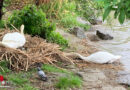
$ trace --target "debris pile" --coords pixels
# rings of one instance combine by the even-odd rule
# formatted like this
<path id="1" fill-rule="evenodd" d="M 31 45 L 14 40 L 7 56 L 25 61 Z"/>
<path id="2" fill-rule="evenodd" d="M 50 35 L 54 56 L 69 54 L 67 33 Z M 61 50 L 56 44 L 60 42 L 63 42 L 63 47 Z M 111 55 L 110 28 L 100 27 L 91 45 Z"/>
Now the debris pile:
<path id="1" fill-rule="evenodd" d="M 24 70 L 26 71 L 30 68 L 34 67 L 36 65 L 34 64 L 40 63 L 49 64 L 53 64 L 58 61 L 60 61 L 68 63 L 73 63 L 71 59 L 67 58 L 64 54 L 64 53 L 59 50 L 60 49 L 58 45 L 50 43 L 48 43 L 43 39 L 37 36 L 33 37 L 32 37 L 29 35 L 25 35 L 27 41 L 25 45 L 24 46 L 24 50 L 18 49 L 13 49 L 5 47 L 2 45 L 0 45 L 0 61 L 5 60 L 7 60 L 9 63 L 9 68 L 16 71 L 20 70 Z M 0 39 L 1 41 L 3 37 L 6 33 L 10 32 L 14 32 L 14 30 L 4 30 L 0 32 Z"/>

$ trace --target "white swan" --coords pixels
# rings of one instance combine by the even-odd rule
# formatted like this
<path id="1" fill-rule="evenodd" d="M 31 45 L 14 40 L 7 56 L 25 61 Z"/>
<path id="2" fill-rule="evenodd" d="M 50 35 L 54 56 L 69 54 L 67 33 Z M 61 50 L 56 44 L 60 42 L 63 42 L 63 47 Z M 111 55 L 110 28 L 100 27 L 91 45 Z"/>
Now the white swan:
<path id="1" fill-rule="evenodd" d="M 118 55 L 114 55 L 110 53 L 104 51 L 100 51 L 95 53 L 94 53 L 87 57 L 85 57 L 77 53 L 75 53 L 77 56 L 85 61 L 96 63 L 102 64 L 107 63 L 113 63 L 115 61 L 120 59 L 122 57 Z"/>
<path id="2" fill-rule="evenodd" d="M 0 44 L 1 44 L 6 47 L 12 48 L 16 48 L 14 49 L 21 47 L 25 44 L 26 40 L 24 34 L 24 25 L 20 25 L 22 26 L 20 27 L 21 33 L 17 32 L 9 33 L 5 34 L 2 40 L 2 42 L 0 42 Z"/>

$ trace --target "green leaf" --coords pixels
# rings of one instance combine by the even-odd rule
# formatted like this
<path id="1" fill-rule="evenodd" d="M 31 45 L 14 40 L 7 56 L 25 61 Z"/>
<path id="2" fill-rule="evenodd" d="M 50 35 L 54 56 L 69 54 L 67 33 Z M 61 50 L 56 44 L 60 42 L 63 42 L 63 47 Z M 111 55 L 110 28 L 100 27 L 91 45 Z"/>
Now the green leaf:
<path id="1" fill-rule="evenodd" d="M 119 14 L 119 9 L 117 9 L 114 14 L 114 18 L 116 19 Z"/>
<path id="2" fill-rule="evenodd" d="M 120 14 L 118 18 L 119 21 L 122 25 L 125 19 L 125 13 L 124 9 L 121 9 Z"/>
<path id="3" fill-rule="evenodd" d="M 109 14 L 112 8 L 111 6 L 110 6 L 106 8 L 104 13 L 103 16 L 103 22 Z"/>

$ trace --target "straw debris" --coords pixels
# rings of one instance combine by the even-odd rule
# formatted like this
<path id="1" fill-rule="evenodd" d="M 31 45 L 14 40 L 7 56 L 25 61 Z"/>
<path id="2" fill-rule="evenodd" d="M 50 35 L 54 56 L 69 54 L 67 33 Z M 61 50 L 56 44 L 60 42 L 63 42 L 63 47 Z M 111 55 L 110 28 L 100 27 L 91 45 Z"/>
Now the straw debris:
<path id="1" fill-rule="evenodd" d="M 0 61 L 5 60 L 9 61 L 9 65 L 10 69 L 17 71 L 21 70 L 25 70 L 26 71 L 31 68 L 35 66 L 36 63 L 50 64 L 54 64 L 55 62 L 60 61 L 68 63 L 73 63 L 72 60 L 65 56 L 64 53 L 59 50 L 60 49 L 58 45 L 50 43 L 48 43 L 43 39 L 37 36 L 33 37 L 32 37 L 29 35 L 25 35 L 26 39 L 27 40 L 25 45 L 24 46 L 24 50 L 18 49 L 14 49 L 8 48 L 2 45 L 0 45 Z M 2 40 L 2 39 L 5 34 L 10 32 L 14 32 L 15 30 L 4 30 L 0 32 L 0 40 Z"/>

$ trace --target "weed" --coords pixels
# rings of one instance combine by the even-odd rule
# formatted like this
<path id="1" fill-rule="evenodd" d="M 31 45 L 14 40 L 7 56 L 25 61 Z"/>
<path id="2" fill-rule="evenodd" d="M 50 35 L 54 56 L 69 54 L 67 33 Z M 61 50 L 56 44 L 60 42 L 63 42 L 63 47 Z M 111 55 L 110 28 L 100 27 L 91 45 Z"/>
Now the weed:
<path id="1" fill-rule="evenodd" d="M 24 84 L 26 85 L 22 85 L 24 86 L 18 89 L 19 90 L 37 90 L 39 89 L 35 88 L 29 84 Z"/>
<path id="2" fill-rule="evenodd" d="M 51 32 L 47 38 L 47 40 L 53 43 L 55 43 L 59 44 L 62 48 L 63 49 L 67 47 L 68 47 L 68 41 L 67 40 L 63 38 L 63 36 L 58 33 L 54 32 Z"/>
<path id="3" fill-rule="evenodd" d="M 56 85 L 57 88 L 64 89 L 76 87 L 80 87 L 82 82 L 82 80 L 77 76 L 71 75 L 67 77 L 60 77 L 57 84 Z"/>
<path id="4" fill-rule="evenodd" d="M 4 28 L 5 27 L 4 23 L 5 25 L 5 21 L 1 20 L 0 21 L 0 28 Z"/>
<path id="5" fill-rule="evenodd" d="M 1 75 L 5 75 L 10 72 L 12 71 L 9 69 L 8 68 L 8 62 L 4 60 L 0 62 L 0 68 L 1 66 L 0 71 L 0 73 Z"/>
<path id="6" fill-rule="evenodd" d="M 43 70 L 50 72 L 55 72 L 64 73 L 68 73 L 68 71 L 61 69 L 58 68 L 54 66 L 48 64 L 44 64 L 42 67 Z"/>
<path id="7" fill-rule="evenodd" d="M 9 76 L 9 80 L 13 82 L 12 83 L 19 86 L 23 86 L 24 84 L 29 83 L 28 79 L 27 78 L 23 78 L 23 75 L 22 77 L 23 73 L 16 73 L 18 74 L 14 73 L 10 75 Z"/>
<path id="8" fill-rule="evenodd" d="M 63 73 L 66 75 L 63 77 L 58 78 L 58 82 L 56 83 L 56 87 L 62 90 L 68 88 L 76 87 L 80 87 L 82 83 L 82 82 L 81 78 L 75 75 L 71 72 L 66 70 L 60 69 L 56 67 L 51 65 L 46 64 L 42 66 L 42 69 L 49 72 L 54 72 Z"/>

